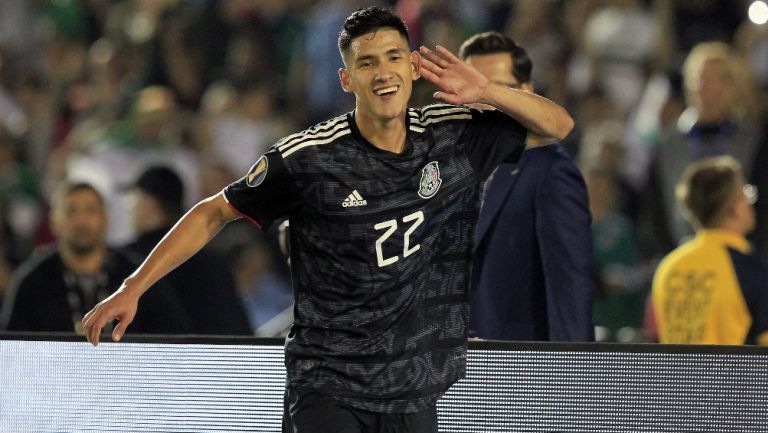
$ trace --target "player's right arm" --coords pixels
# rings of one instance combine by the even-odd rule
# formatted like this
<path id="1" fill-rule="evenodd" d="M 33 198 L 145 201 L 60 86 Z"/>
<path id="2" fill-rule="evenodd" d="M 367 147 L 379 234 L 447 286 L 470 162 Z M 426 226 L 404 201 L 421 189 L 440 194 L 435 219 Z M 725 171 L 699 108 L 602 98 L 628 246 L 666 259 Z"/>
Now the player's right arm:
<path id="1" fill-rule="evenodd" d="M 119 321 L 112 335 L 113 341 L 119 341 L 136 314 L 139 298 L 155 283 L 200 250 L 226 223 L 240 217 L 229 205 L 221 192 L 200 202 L 184 215 L 157 245 L 135 272 L 130 275 L 116 292 L 98 304 L 83 317 L 84 331 L 87 339 L 95 346 L 99 343 L 99 337 L 104 326 L 115 319 Z"/>

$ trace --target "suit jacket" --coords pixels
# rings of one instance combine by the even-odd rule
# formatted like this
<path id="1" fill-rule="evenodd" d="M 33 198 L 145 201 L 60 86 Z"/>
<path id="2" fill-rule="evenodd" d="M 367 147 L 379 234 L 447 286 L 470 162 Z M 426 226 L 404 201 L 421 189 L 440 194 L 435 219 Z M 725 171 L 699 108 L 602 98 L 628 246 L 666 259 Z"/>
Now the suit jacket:
<path id="1" fill-rule="evenodd" d="M 593 341 L 592 306 L 594 291 L 591 220 L 586 189 L 581 173 L 560 144 L 525 150 L 517 164 L 505 163 L 499 166 L 487 183 L 476 235 L 476 247 L 472 277 L 470 335 L 486 339 L 526 341 Z"/>

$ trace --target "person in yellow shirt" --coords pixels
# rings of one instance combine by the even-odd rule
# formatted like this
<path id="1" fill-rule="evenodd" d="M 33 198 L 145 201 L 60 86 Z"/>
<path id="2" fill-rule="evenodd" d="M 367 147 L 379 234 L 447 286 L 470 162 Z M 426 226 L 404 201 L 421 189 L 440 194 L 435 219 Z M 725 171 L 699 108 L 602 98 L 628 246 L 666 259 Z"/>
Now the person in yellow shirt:
<path id="1" fill-rule="evenodd" d="M 746 183 L 740 164 L 731 156 L 703 159 L 690 165 L 685 171 L 676 187 L 676 197 L 683 209 L 686 217 L 696 230 L 695 237 L 681 245 L 662 260 L 653 278 L 652 302 L 661 343 L 689 344 L 768 344 L 768 267 L 754 256 L 746 237 L 755 227 L 755 212 L 753 206 L 757 198 L 757 188 Z"/>

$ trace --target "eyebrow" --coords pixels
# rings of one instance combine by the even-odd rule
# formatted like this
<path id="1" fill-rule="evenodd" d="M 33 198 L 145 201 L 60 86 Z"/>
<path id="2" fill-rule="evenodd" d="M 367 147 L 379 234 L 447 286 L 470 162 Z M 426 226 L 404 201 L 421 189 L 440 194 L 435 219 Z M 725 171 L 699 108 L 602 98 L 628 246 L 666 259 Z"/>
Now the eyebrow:
<path id="1" fill-rule="evenodd" d="M 392 48 L 386 51 L 385 55 L 400 54 L 402 54 L 406 52 L 406 50 L 402 48 L 399 48 L 395 47 L 397 48 Z M 373 59 L 376 56 L 372 54 L 368 54 L 358 57 L 357 57 L 353 60 L 356 62 Z"/>

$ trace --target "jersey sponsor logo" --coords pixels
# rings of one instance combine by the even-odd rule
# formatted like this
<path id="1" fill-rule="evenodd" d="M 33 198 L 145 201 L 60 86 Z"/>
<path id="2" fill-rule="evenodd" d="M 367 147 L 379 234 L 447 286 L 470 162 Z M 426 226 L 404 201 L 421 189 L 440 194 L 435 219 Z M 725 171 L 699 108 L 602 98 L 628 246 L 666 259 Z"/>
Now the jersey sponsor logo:
<path id="1" fill-rule="evenodd" d="M 422 198 L 426 199 L 430 198 L 436 194 L 442 182 L 437 161 L 431 161 L 422 170 L 422 174 L 419 186 L 418 195 Z"/>
<path id="2" fill-rule="evenodd" d="M 259 185 L 265 178 L 267 173 L 268 163 L 266 156 L 262 156 L 254 165 L 249 172 L 246 177 L 246 181 L 247 185 L 251 187 L 255 187 Z"/>
<path id="3" fill-rule="evenodd" d="M 368 202 L 361 196 L 357 190 L 355 190 L 350 194 L 349 194 L 343 202 L 342 207 L 353 207 L 366 206 Z"/>

